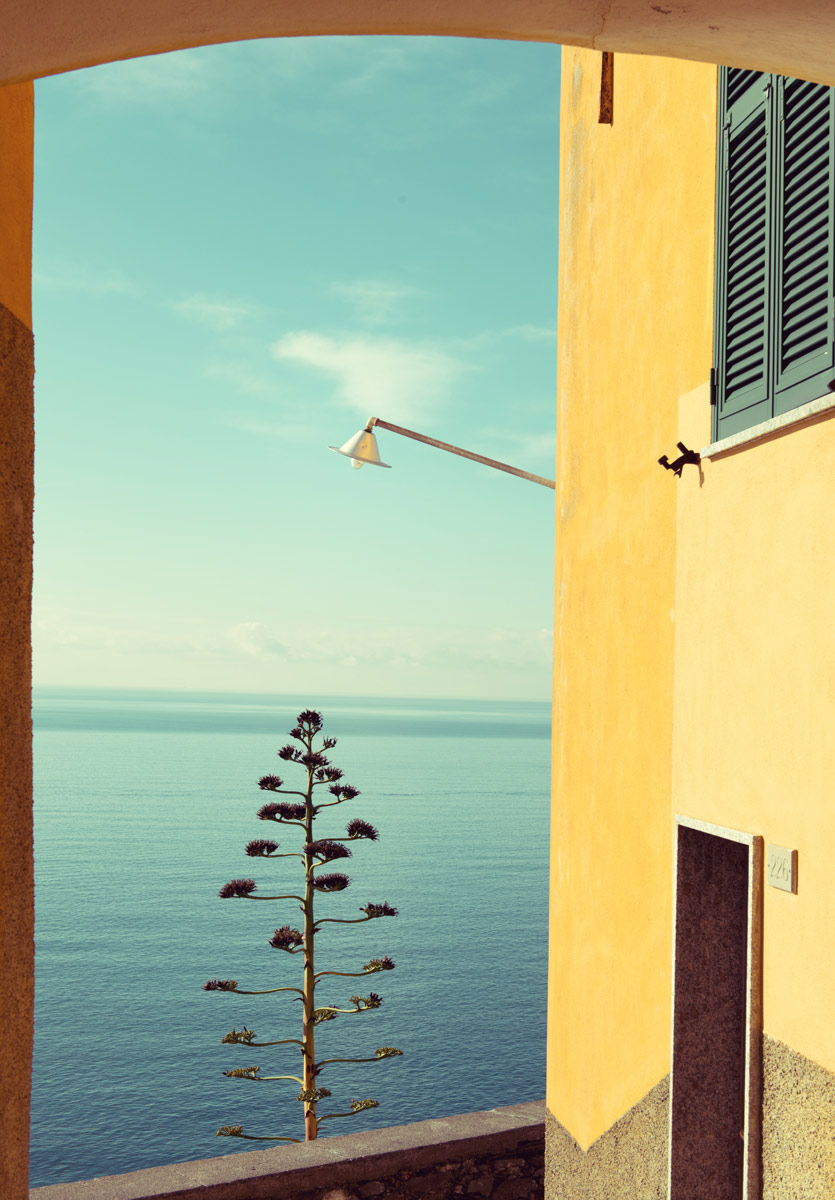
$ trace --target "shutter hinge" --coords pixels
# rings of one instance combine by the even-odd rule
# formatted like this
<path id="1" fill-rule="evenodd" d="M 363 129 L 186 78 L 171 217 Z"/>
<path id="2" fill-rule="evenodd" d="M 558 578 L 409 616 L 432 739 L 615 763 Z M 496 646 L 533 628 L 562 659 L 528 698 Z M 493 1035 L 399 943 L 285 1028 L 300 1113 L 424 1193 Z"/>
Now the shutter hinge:
<path id="1" fill-rule="evenodd" d="M 690 464 L 699 466 L 701 461 L 701 457 L 698 451 L 688 449 L 684 443 L 678 442 L 677 447 L 681 453 L 679 457 L 671 463 L 665 454 L 657 460 L 659 464 L 667 470 L 673 471 L 675 477 L 681 478 L 684 465 Z"/>
<path id="2" fill-rule="evenodd" d="M 716 371 L 715 367 L 710 369 L 710 406 L 716 406 L 717 400 L 717 394 Z"/>

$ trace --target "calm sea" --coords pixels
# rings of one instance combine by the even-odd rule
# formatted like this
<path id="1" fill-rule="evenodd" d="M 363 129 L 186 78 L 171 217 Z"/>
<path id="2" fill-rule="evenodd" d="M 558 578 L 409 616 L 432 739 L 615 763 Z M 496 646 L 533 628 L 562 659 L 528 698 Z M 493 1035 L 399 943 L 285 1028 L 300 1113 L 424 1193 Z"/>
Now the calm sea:
<path id="1" fill-rule="evenodd" d="M 259 1064 L 263 1074 L 297 1073 L 297 1048 L 257 1049 L 219 1044 L 224 1032 L 245 1024 L 264 1040 L 299 1036 L 299 1005 L 287 994 L 248 997 L 202 991 L 207 977 L 236 978 L 243 989 L 298 985 L 299 961 L 267 946 L 274 927 L 299 920 L 293 903 L 217 899 L 217 888 L 232 877 L 254 877 L 263 892 L 294 890 L 298 859 L 264 862 L 245 857 L 243 846 L 254 837 L 271 836 L 292 851 L 297 833 L 257 821 L 259 775 L 280 771 L 290 785 L 291 769 L 275 757 L 301 707 L 318 706 L 338 744 L 329 756 L 363 795 L 319 817 L 316 836 L 339 836 L 354 815 L 379 828 L 380 841 L 354 843 L 347 891 L 318 899 L 317 915 L 353 917 L 366 902 L 389 901 L 401 915 L 355 926 L 326 925 L 317 940 L 317 968 L 351 972 L 371 957 L 393 956 L 398 969 L 366 979 L 335 979 L 316 993 L 321 1003 L 341 1003 L 355 991 L 381 993 L 383 1008 L 319 1025 L 316 1050 L 328 1057 L 362 1057 L 387 1044 L 403 1049 L 403 1059 L 328 1067 L 319 1081 L 332 1089 L 335 1112 L 353 1098 L 375 1097 L 380 1108 L 323 1125 L 324 1136 L 539 1099 L 544 1095 L 550 707 L 543 703 L 361 699 L 39 688 L 35 696 L 37 939 L 36 1029 L 31 1160 L 32 1187 L 256 1148 L 263 1144 L 214 1137 L 219 1124 L 244 1124 L 245 1132 L 299 1135 L 301 1112 L 293 1084 L 225 1079 L 223 1068 Z"/>

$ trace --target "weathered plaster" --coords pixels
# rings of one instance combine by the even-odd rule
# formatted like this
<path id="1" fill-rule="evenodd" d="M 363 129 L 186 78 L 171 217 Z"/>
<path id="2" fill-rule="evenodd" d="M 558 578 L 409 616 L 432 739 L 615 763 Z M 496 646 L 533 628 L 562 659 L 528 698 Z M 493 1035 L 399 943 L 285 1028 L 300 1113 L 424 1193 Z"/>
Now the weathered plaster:
<path id="1" fill-rule="evenodd" d="M 32 234 L 33 144 L 33 87 L 29 82 L 14 86 L 0 87 L 0 302 L 25 324 L 31 326 L 31 256 Z"/>
<path id="2" fill-rule="evenodd" d="M 835 1075 L 778 1041 L 765 1037 L 763 1041 L 763 1200 L 831 1200 L 835 1193 Z"/>
<path id="3" fill-rule="evenodd" d="M 34 937 L 31 788 L 30 650 L 29 633 L 32 576 L 33 342 L 31 330 L 4 306 L 0 304 L 0 698 L 0 881 L 0 1029 L 3 1049 L 0 1053 L 0 1125 L 3 1148 L 0 1158 L 0 1198 L 11 1200 L 24 1196 L 28 1165 L 28 1112 L 31 1070 Z"/>
<path id="4" fill-rule="evenodd" d="M 545 1195 L 548 1200 L 663 1200 L 667 1197 L 669 1081 L 666 1077 L 635 1105 L 585 1151 L 546 1108 L 546 1162 Z"/>

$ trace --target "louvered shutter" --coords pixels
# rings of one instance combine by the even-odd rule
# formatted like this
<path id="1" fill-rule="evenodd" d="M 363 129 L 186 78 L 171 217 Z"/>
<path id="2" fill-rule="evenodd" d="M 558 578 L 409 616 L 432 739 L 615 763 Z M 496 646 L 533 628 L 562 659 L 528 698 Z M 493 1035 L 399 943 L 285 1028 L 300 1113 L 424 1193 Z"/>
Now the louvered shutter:
<path id="1" fill-rule="evenodd" d="M 835 200 L 835 91 L 829 87 L 789 78 L 777 79 L 777 110 L 780 116 L 777 154 L 775 300 L 774 332 L 775 354 L 775 416 L 827 393 L 827 386 L 835 374 L 835 345 L 833 341 L 833 223 Z"/>
<path id="2" fill-rule="evenodd" d="M 723 437 L 767 419 L 771 414 L 771 330 L 773 306 L 772 250 L 773 222 L 772 178 L 774 150 L 773 127 L 774 106 L 772 77 L 756 72 L 722 68 L 720 72 L 719 139 L 718 143 L 715 348 L 717 423 L 714 436 Z"/>

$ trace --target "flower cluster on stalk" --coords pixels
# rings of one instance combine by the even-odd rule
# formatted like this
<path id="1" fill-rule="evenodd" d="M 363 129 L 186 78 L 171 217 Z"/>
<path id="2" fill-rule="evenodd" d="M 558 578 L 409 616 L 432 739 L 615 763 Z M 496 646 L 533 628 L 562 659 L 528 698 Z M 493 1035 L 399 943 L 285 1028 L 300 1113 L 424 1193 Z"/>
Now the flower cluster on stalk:
<path id="1" fill-rule="evenodd" d="M 389 955 L 375 957 L 363 964 L 362 971 L 316 971 L 314 967 L 314 939 L 324 922 L 346 924 L 399 914 L 389 902 L 369 903 L 360 908 L 361 918 L 314 917 L 314 896 L 347 890 L 352 878 L 339 871 L 320 871 L 326 864 L 353 857 L 345 841 L 379 840 L 377 828 L 365 820 L 353 817 L 345 827 L 345 837 L 315 838 L 312 831 L 313 822 L 324 810 L 360 796 L 359 789 L 343 781 L 343 771 L 332 764 L 326 754 L 337 744 L 336 738 L 321 736 L 323 721 L 319 711 L 307 709 L 298 714 L 297 723 L 290 732 L 291 742 L 278 749 L 279 760 L 300 767 L 306 774 L 306 788 L 287 789 L 281 776 L 267 773 L 258 779 L 259 790 L 283 796 L 263 804 L 256 813 L 258 819 L 302 828 L 305 836 L 300 853 L 278 853 L 281 843 L 269 838 L 254 838 L 245 845 L 245 854 L 251 858 L 299 858 L 304 872 L 304 895 L 256 895 L 255 899 L 298 900 L 305 920 L 301 929 L 287 924 L 275 929 L 268 945 L 290 954 L 304 954 L 303 987 L 269 987 L 260 992 L 238 993 L 250 995 L 271 992 L 295 992 L 303 1004 L 302 1037 L 256 1043 L 254 1030 L 234 1028 L 222 1038 L 222 1043 L 252 1046 L 295 1045 L 301 1048 L 304 1069 L 299 1076 L 277 1075 L 261 1076 L 259 1066 L 231 1067 L 222 1072 L 228 1078 L 263 1081 L 298 1078 L 301 1088 L 297 1098 L 305 1104 L 305 1139 L 316 1138 L 320 1121 L 347 1116 L 378 1106 L 375 1100 L 350 1100 L 350 1111 L 317 1115 L 316 1103 L 332 1095 L 329 1089 L 314 1083 L 322 1070 L 340 1062 L 369 1062 L 399 1057 L 403 1052 L 395 1047 L 378 1047 L 372 1058 L 315 1060 L 313 1028 L 341 1016 L 379 1009 L 383 998 L 373 991 L 368 996 L 352 995 L 349 1006 L 314 1004 L 315 989 L 324 976 L 358 976 L 393 970 L 396 964 Z M 254 879 L 238 878 L 223 885 L 218 893 L 221 898 L 252 898 L 259 888 Z M 238 992 L 238 981 L 231 979 L 209 979 L 203 986 L 206 991 Z M 217 1136 L 247 1137 L 241 1125 L 222 1125 Z M 297 1141 L 288 1137 L 259 1138 L 255 1140 Z M 314 738 L 321 735 L 319 749 L 314 744 Z M 284 799 L 288 795 L 301 799 Z"/>
<path id="2" fill-rule="evenodd" d="M 268 839 L 254 839 L 247 844 L 245 848 L 245 853 L 251 857 L 265 857 L 270 855 L 279 848 L 280 844 Z"/>
<path id="3" fill-rule="evenodd" d="M 274 934 L 269 943 L 273 948 L 291 951 L 303 944 L 304 939 L 302 933 L 298 930 L 287 925 L 275 930 Z"/>
<path id="4" fill-rule="evenodd" d="M 352 858 L 352 850 L 340 842 L 329 840 L 319 840 L 305 844 L 304 851 L 308 855 L 318 857 L 323 863 L 328 862 L 341 858 Z"/>
<path id="5" fill-rule="evenodd" d="M 224 884 L 218 892 L 219 898 L 245 897 L 250 895 L 257 890 L 257 885 L 255 881 L 251 879 L 237 879 Z"/>

